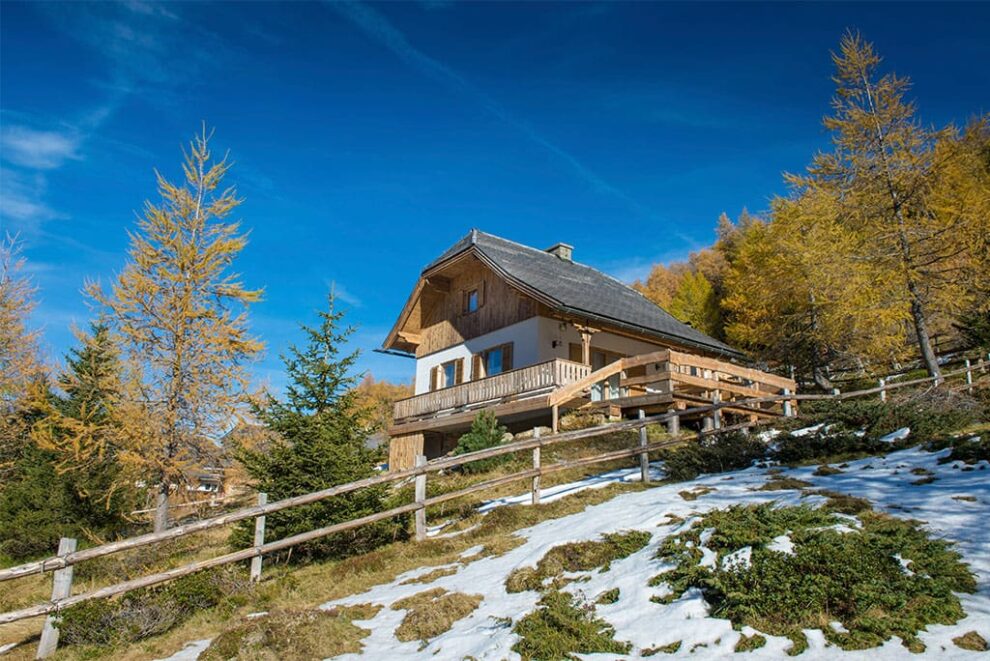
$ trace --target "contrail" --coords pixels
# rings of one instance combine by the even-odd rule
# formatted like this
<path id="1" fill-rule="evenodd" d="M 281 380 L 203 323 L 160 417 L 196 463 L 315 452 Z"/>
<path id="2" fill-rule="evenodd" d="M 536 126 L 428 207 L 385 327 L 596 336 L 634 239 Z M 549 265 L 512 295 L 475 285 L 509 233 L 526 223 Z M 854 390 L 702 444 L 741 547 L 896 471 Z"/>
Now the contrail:
<path id="1" fill-rule="evenodd" d="M 407 64 L 424 75 L 470 98 L 498 119 L 513 128 L 550 153 L 595 190 L 615 197 L 639 214 L 649 218 L 656 218 L 650 210 L 611 184 L 589 169 L 570 153 L 551 142 L 526 122 L 514 116 L 504 107 L 449 67 L 419 50 L 410 43 L 405 35 L 376 10 L 359 2 L 331 2 L 331 7 L 358 27 L 367 35 L 391 51 Z"/>

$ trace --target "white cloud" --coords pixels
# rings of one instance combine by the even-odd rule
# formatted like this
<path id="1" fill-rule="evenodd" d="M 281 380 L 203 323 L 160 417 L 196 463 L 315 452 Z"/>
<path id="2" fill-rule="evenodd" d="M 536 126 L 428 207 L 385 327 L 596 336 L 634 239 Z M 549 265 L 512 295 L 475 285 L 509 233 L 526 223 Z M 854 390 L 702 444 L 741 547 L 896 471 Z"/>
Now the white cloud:
<path id="1" fill-rule="evenodd" d="M 25 126 L 5 126 L 0 137 L 0 156 L 5 161 L 34 170 L 49 170 L 58 168 L 68 160 L 76 160 L 80 158 L 79 152 L 80 138 L 73 132 L 65 132 L 38 130 Z"/>
<path id="2" fill-rule="evenodd" d="M 29 176 L 8 168 L 0 168 L 0 218 L 4 225 L 9 225 L 19 230 L 34 231 L 42 222 L 60 217 L 59 213 L 50 208 L 43 200 L 46 186 L 45 178 L 40 174 Z"/>

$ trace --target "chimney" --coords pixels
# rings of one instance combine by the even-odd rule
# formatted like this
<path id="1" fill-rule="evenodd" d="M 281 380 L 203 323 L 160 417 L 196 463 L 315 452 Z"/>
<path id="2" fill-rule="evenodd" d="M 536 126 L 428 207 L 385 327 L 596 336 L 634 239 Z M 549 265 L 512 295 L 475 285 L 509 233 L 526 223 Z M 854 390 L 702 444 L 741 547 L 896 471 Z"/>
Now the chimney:
<path id="1" fill-rule="evenodd" d="M 560 242 L 545 250 L 545 252 L 549 253 L 567 262 L 572 262 L 573 246 Z"/>

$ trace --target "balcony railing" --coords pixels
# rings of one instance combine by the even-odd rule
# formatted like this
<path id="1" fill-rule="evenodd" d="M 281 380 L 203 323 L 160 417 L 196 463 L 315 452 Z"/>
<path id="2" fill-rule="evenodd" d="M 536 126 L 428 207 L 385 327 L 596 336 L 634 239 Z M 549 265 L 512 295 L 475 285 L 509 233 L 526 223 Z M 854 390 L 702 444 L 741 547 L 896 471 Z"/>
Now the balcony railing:
<path id="1" fill-rule="evenodd" d="M 394 406 L 394 417 L 396 421 L 461 409 L 469 406 L 521 398 L 538 394 L 548 393 L 555 389 L 582 379 L 592 372 L 589 366 L 563 359 L 555 359 L 549 361 L 515 369 L 495 375 L 397 401 Z"/>

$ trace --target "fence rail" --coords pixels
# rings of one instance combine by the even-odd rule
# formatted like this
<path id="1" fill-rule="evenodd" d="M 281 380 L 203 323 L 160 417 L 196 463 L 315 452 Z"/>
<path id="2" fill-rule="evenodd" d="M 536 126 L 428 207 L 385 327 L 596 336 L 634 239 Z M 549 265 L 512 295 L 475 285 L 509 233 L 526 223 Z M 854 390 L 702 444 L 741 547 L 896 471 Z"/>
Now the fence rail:
<path id="1" fill-rule="evenodd" d="M 415 513 L 416 539 L 425 539 L 427 507 L 517 481 L 533 479 L 532 501 L 539 503 L 539 477 L 560 471 L 639 456 L 643 482 L 648 481 L 648 453 L 686 441 L 687 437 L 651 443 L 647 443 L 646 426 L 665 423 L 672 432 L 678 432 L 680 417 L 707 413 L 718 419 L 717 412 L 729 407 L 797 401 L 841 400 L 875 394 L 885 396 L 888 391 L 931 382 L 936 379 L 929 377 L 902 382 L 881 383 L 879 387 L 846 393 L 818 394 L 782 394 L 709 404 L 653 415 L 640 414 L 636 419 L 608 423 L 594 427 L 534 437 L 466 454 L 421 463 L 413 468 L 376 475 L 368 478 L 291 498 L 244 508 L 156 533 L 150 533 L 77 551 L 71 543 L 61 547 L 59 555 L 0 570 L 0 582 L 55 570 L 56 588 L 50 601 L 0 614 L 0 624 L 56 613 L 64 608 L 91 600 L 110 597 L 141 588 L 156 585 L 209 568 L 253 559 L 333 534 L 409 513 Z M 71 596 L 64 582 L 66 573 L 61 571 L 81 562 L 182 537 L 248 519 L 256 519 L 289 508 L 316 502 L 376 485 L 401 481 L 414 478 L 417 484 L 414 501 L 388 510 L 270 542 L 263 542 L 263 522 L 252 547 Z M 528 450 L 533 452 L 533 468 L 483 482 L 456 491 L 426 498 L 427 475 L 477 461 Z M 546 465 L 540 463 L 541 448 L 617 432 L 640 430 L 640 443 L 634 447 Z M 943 379 L 965 374 L 965 387 L 972 388 L 972 373 L 986 369 L 985 365 L 972 366 L 967 360 L 965 367 L 943 373 Z M 758 425 L 752 421 L 732 426 L 701 431 L 696 437 Z M 51 649 L 39 650 L 39 659 L 54 650 L 49 637 L 44 643 Z"/>

